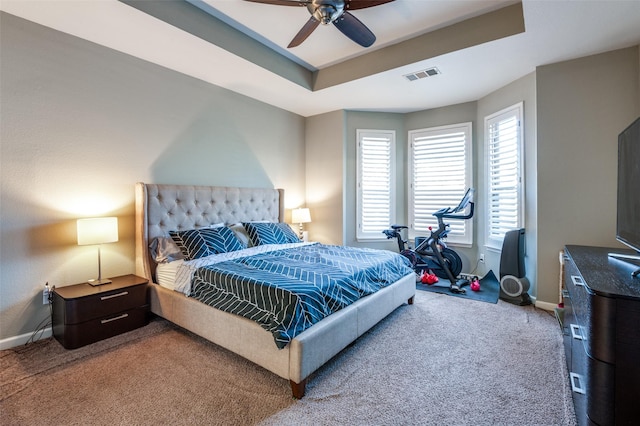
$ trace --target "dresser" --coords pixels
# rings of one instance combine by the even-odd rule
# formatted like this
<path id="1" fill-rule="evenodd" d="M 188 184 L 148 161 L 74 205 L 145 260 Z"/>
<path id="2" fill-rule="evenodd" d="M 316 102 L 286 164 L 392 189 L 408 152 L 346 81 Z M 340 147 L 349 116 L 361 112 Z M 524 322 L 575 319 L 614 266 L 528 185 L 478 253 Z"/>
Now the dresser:
<path id="1" fill-rule="evenodd" d="M 640 420 L 640 322 L 640 278 L 631 278 L 631 272 L 638 267 L 607 256 L 609 252 L 634 253 L 623 249 L 569 245 L 565 249 L 565 274 L 563 335 L 566 359 L 578 425 L 637 425 Z"/>
<path id="2" fill-rule="evenodd" d="M 92 286 L 86 283 L 60 287 L 56 287 L 53 292 L 52 321 L 53 335 L 66 349 L 73 349 L 111 337 L 147 325 L 149 315 L 148 280 L 134 275 L 125 275 L 111 278 L 112 283 L 99 286 Z"/>

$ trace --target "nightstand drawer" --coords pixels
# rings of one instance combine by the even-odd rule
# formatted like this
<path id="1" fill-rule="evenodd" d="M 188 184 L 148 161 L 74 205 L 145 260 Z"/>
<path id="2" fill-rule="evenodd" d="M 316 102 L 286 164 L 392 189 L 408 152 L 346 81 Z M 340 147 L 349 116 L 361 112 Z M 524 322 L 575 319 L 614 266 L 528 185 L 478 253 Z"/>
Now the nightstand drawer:
<path id="1" fill-rule="evenodd" d="M 138 307 L 147 304 L 147 294 L 148 288 L 146 283 L 139 285 L 99 293 L 75 299 L 66 300 L 65 321 L 66 324 L 75 324 L 103 317 L 111 314 L 115 312 L 120 312 Z"/>
<path id="2" fill-rule="evenodd" d="M 54 334 L 57 340 L 67 349 L 74 349 L 108 338 L 130 331 L 148 324 L 148 305 L 145 305 L 121 312 L 81 323 L 75 324 L 68 324 L 57 328 L 54 326 Z"/>
<path id="3" fill-rule="evenodd" d="M 111 278 L 112 283 L 94 287 L 85 283 L 55 288 L 53 292 L 52 317 L 53 336 L 67 349 L 73 349 L 144 326 L 148 323 L 149 302 L 148 297 L 148 280 L 134 275 L 125 275 Z"/>

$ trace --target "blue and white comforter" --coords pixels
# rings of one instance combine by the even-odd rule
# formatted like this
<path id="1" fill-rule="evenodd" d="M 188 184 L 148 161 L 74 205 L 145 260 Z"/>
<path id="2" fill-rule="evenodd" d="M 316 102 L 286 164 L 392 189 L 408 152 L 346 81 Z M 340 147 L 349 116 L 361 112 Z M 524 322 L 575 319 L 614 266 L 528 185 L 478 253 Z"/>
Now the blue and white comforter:
<path id="1" fill-rule="evenodd" d="M 224 260 L 205 266 L 201 266 L 193 271 L 190 292 L 191 296 L 213 307 L 254 320 L 273 334 L 278 348 L 284 348 L 292 338 L 320 320 L 363 297 L 389 285 L 413 271 L 404 256 L 388 251 L 317 244 L 296 244 L 287 248 L 278 247 L 251 255 Z"/>

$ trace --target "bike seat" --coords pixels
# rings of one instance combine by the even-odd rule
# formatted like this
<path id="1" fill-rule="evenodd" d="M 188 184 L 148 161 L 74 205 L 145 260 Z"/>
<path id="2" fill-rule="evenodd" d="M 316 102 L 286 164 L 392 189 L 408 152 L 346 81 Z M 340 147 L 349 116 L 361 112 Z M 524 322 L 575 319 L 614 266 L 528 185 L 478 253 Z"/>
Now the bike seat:
<path id="1" fill-rule="evenodd" d="M 400 225 L 391 225 L 391 228 L 395 230 L 404 229 L 408 229 L 408 226 Z"/>

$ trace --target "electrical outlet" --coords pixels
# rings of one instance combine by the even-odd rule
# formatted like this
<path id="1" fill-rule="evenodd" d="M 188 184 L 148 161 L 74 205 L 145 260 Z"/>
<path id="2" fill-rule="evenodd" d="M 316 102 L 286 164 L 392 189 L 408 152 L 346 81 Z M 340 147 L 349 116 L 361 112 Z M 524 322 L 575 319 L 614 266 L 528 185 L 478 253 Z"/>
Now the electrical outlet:
<path id="1" fill-rule="evenodd" d="M 479 258 L 480 263 L 484 263 L 485 261 L 485 257 L 484 253 L 480 253 Z"/>
<path id="2" fill-rule="evenodd" d="M 43 305 L 48 305 L 50 302 L 50 289 L 48 283 L 48 281 L 45 285 L 43 292 Z"/>

